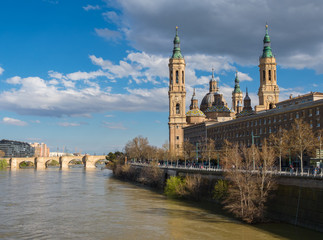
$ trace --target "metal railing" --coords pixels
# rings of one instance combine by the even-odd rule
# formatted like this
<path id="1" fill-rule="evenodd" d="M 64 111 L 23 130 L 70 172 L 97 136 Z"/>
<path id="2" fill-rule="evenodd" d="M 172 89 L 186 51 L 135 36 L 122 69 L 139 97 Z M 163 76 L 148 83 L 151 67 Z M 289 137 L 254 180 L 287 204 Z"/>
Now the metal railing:
<path id="1" fill-rule="evenodd" d="M 286 171 L 280 171 L 276 170 L 272 171 L 267 171 L 267 172 L 277 176 L 288 176 L 292 177 L 309 178 L 316 178 L 323 179 L 323 169 L 320 169 L 320 172 L 315 171 L 315 169 L 313 170 L 307 169 L 309 170 L 301 172 L 297 169 L 292 171 L 287 169 L 284 170 Z M 211 167 L 205 166 L 206 167 L 198 166 L 192 166 L 194 165 L 189 166 L 175 165 L 162 164 L 160 165 L 156 165 L 160 168 L 165 169 L 171 169 L 178 170 L 180 169 L 185 170 L 189 170 L 207 172 L 224 172 L 228 170 L 212 166 Z M 130 163 L 131 165 L 138 166 L 150 166 L 153 164 L 145 163 Z M 252 170 L 252 172 L 257 172 L 262 170 Z M 246 170 L 242 170 L 240 171 L 244 171 Z"/>

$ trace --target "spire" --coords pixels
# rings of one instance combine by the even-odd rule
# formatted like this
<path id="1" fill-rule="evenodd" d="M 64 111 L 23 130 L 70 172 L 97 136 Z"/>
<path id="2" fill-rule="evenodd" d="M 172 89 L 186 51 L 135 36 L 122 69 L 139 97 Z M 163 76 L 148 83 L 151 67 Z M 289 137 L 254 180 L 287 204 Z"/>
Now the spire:
<path id="1" fill-rule="evenodd" d="M 181 54 L 180 45 L 180 40 L 178 34 L 178 28 L 176 25 L 176 35 L 173 42 L 174 44 L 173 53 L 172 58 L 183 58 Z"/>
<path id="2" fill-rule="evenodd" d="M 248 94 L 248 88 L 246 86 L 246 95 L 244 99 L 245 100 L 250 100 L 250 98 Z"/>
<path id="3" fill-rule="evenodd" d="M 235 84 L 234 90 L 233 93 L 241 93 L 239 82 L 238 76 L 238 72 L 236 70 Z"/>
<path id="4" fill-rule="evenodd" d="M 192 98 L 191 100 L 196 100 L 197 99 L 195 95 L 195 89 L 194 87 Z"/>
<path id="5" fill-rule="evenodd" d="M 209 86 L 209 92 L 218 92 L 219 90 L 218 88 L 216 79 L 214 77 L 214 68 L 212 68 L 212 78 L 210 79 Z"/>
<path id="6" fill-rule="evenodd" d="M 273 57 L 271 46 L 271 42 L 270 38 L 268 34 L 268 26 L 266 23 L 266 31 L 263 42 L 264 44 L 263 52 L 262 57 L 263 58 L 269 57 Z"/>

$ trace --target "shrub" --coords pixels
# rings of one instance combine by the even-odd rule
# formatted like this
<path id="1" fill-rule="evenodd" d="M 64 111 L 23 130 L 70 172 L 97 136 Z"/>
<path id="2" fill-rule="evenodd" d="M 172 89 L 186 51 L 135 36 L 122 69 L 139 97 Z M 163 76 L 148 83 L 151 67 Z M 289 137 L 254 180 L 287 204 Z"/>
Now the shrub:
<path id="1" fill-rule="evenodd" d="M 227 195 L 228 190 L 228 186 L 227 181 L 223 180 L 221 180 L 221 179 L 217 181 L 214 187 L 213 194 L 213 198 L 216 200 L 222 201 Z"/>
<path id="2" fill-rule="evenodd" d="M 8 165 L 7 160 L 3 159 L 1 159 L 0 162 L 0 169 L 4 169 L 8 167 Z"/>
<path id="3" fill-rule="evenodd" d="M 166 196 L 176 198 L 180 198 L 184 196 L 185 194 L 184 185 L 184 181 L 181 177 L 177 177 L 173 176 L 168 179 L 167 179 L 165 188 L 164 193 L 165 191 Z"/>

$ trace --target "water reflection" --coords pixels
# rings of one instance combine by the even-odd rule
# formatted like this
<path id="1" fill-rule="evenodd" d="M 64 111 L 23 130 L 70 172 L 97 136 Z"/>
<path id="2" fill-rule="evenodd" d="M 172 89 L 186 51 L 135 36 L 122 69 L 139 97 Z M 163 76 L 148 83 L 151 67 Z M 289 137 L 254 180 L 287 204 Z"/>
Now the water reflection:
<path id="1" fill-rule="evenodd" d="M 250 226 L 217 213 L 222 212 L 212 208 L 184 202 L 166 199 L 163 195 L 141 187 L 114 179 L 110 171 L 97 169 L 91 170 L 85 170 L 81 168 L 70 168 L 66 170 L 59 170 L 55 168 L 50 168 L 42 171 L 36 171 L 32 169 L 26 169 L 15 171 L 0 171 L 0 239 L 136 239 L 275 239 L 322 239 L 323 234 L 284 224 L 270 224 Z"/>

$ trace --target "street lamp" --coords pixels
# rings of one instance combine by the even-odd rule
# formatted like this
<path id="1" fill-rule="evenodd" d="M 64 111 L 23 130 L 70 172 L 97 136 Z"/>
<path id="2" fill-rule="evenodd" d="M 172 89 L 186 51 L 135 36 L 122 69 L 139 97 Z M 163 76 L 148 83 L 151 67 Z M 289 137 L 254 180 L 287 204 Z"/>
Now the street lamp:
<path id="1" fill-rule="evenodd" d="M 253 130 L 251 133 L 252 141 L 252 147 L 254 144 L 254 138 L 260 138 L 260 136 L 256 136 L 253 134 Z M 254 148 L 253 151 L 253 156 L 252 154 L 253 160 L 253 170 L 255 170 L 255 166 L 254 153 Z"/>

